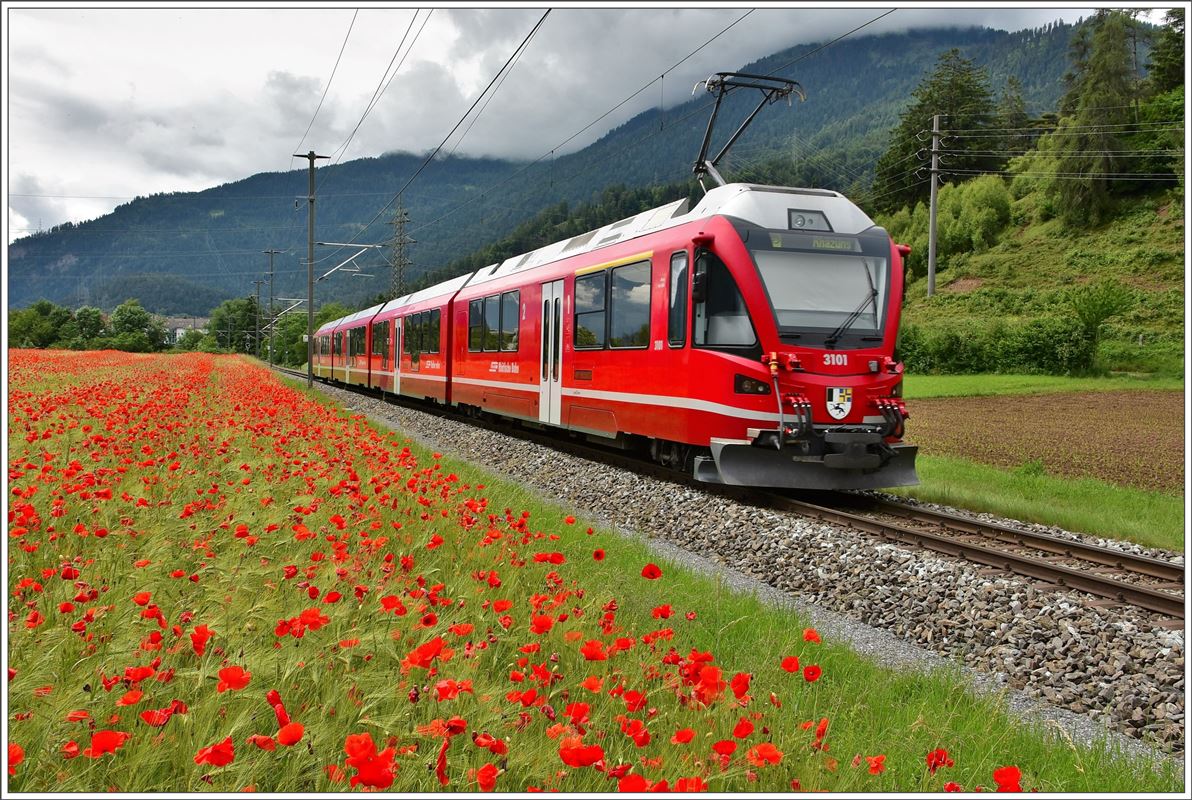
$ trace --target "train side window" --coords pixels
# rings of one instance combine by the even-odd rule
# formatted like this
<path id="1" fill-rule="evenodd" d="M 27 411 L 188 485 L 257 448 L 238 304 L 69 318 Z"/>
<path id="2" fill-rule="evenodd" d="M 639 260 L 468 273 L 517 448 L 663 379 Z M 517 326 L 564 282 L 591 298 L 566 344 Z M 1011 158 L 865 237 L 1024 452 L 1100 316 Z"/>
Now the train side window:
<path id="1" fill-rule="evenodd" d="M 517 351 L 519 336 L 519 320 L 520 298 L 519 290 L 502 293 L 500 300 L 501 307 L 500 338 L 499 348 L 503 351 Z"/>
<path id="2" fill-rule="evenodd" d="M 500 327 L 500 295 L 492 295 L 484 299 L 484 338 L 483 349 L 487 352 L 497 351 Z"/>
<path id="3" fill-rule="evenodd" d="M 483 342 L 483 300 L 472 300 L 469 304 L 468 339 L 468 350 L 472 352 L 478 352 L 482 350 Z"/>
<path id="4" fill-rule="evenodd" d="M 610 269 L 609 335 L 608 340 L 610 348 L 644 348 L 648 346 L 650 334 L 651 263 L 644 261 Z"/>
<path id="5" fill-rule="evenodd" d="M 702 297 L 697 300 L 695 307 L 693 331 L 693 344 L 700 347 L 736 349 L 756 347 L 757 338 L 740 292 L 729 270 L 718 257 L 708 251 L 701 251 L 696 261 L 694 275 L 706 287 Z"/>
<path id="6" fill-rule="evenodd" d="M 671 347 L 682 348 L 686 343 L 686 328 L 688 284 L 688 255 L 686 251 L 673 253 L 670 264 L 668 328 L 668 342 Z"/>
<path id="7" fill-rule="evenodd" d="M 604 347 L 606 327 L 607 270 L 575 277 L 575 324 L 574 347 L 578 349 L 598 349 Z"/>
<path id="8" fill-rule="evenodd" d="M 386 324 L 379 322 L 371 324 L 371 356 L 381 356 L 381 369 L 387 368 L 387 347 L 388 343 L 386 333 Z"/>
<path id="9" fill-rule="evenodd" d="M 424 350 L 429 353 L 436 354 L 440 352 L 440 310 L 436 309 L 429 312 L 429 321 L 427 325 L 427 335 L 424 342 Z"/>

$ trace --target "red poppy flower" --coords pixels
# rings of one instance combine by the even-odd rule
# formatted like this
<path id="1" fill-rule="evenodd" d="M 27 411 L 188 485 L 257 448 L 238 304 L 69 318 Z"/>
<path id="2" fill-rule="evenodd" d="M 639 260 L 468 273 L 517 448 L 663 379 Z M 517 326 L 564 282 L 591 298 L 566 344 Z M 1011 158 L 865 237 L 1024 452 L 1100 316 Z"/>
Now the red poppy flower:
<path id="1" fill-rule="evenodd" d="M 571 515 L 567 515 L 564 520 L 565 524 L 572 525 L 576 523 L 576 518 Z"/>
<path id="2" fill-rule="evenodd" d="M 735 738 L 742 739 L 748 737 L 754 730 L 754 724 L 746 718 L 741 717 L 731 733 Z"/>
<path id="3" fill-rule="evenodd" d="M 593 556 L 594 560 L 599 561 L 604 560 L 605 556 L 605 551 L 602 549 L 597 549 L 593 551 Z"/>
<path id="4" fill-rule="evenodd" d="M 948 792 L 962 792 L 963 788 L 960 784 L 950 781 L 943 786 L 943 791 Z"/>
<path id="5" fill-rule="evenodd" d="M 480 790 L 484 792 L 490 792 L 494 791 L 496 784 L 496 779 L 500 771 L 496 766 L 490 763 L 486 763 L 483 767 L 476 771 L 476 781 Z"/>
<path id="6" fill-rule="evenodd" d="M 302 723 L 298 722 L 291 722 L 281 727 L 278 732 L 277 737 L 277 741 L 284 746 L 291 746 L 300 741 L 304 733 L 304 727 Z"/>
<path id="7" fill-rule="evenodd" d="M 587 661 L 600 661 L 607 660 L 607 656 L 604 644 L 598 640 L 590 640 L 580 647 L 580 652 Z"/>
<path id="8" fill-rule="evenodd" d="M 800 669 L 800 664 L 798 656 L 787 656 L 781 660 L 781 669 L 790 673 L 797 673 Z"/>
<path id="9" fill-rule="evenodd" d="M 954 765 L 954 761 L 948 757 L 947 749 L 939 748 L 928 753 L 925 760 L 930 774 L 934 774 L 939 768 L 945 766 L 950 767 Z"/>
<path id="10" fill-rule="evenodd" d="M 559 756 L 564 763 L 572 767 L 585 767 L 590 766 L 603 759 L 605 751 L 598 745 L 583 745 L 581 737 L 567 737 L 562 741 L 559 751 Z"/>
<path id="11" fill-rule="evenodd" d="M 821 643 L 821 638 L 815 628 L 805 628 L 803 632 L 803 638 L 805 642 L 817 643 Z"/>
<path id="12" fill-rule="evenodd" d="M 718 754 L 724 756 L 729 756 L 736 751 L 738 746 L 737 743 L 731 740 L 722 740 L 713 744 L 712 750 Z"/>
<path id="13" fill-rule="evenodd" d="M 214 635 L 214 631 L 210 629 L 207 625 L 203 624 L 196 627 L 190 638 L 191 638 L 193 648 L 196 655 L 201 656 L 204 654 L 207 642 Z"/>
<path id="14" fill-rule="evenodd" d="M 230 736 L 220 742 L 200 748 L 194 757 L 194 763 L 199 764 L 207 763 L 215 767 L 220 767 L 231 763 L 234 759 L 234 746 Z"/>
<path id="15" fill-rule="evenodd" d="M 822 669 L 817 665 L 807 665 L 803 670 L 803 676 L 807 682 L 814 682 L 818 680 L 822 673 Z"/>
<path id="16" fill-rule="evenodd" d="M 272 751 L 276 750 L 276 742 L 272 737 L 256 734 L 248 736 L 247 742 L 263 750 Z"/>
<path id="17" fill-rule="evenodd" d="M 232 666 L 218 670 L 219 682 L 217 686 L 217 692 L 221 693 L 228 690 L 239 690 L 245 688 L 251 680 L 251 673 L 245 671 L 241 666 Z"/>
<path id="18" fill-rule="evenodd" d="M 1020 784 L 1021 772 L 1019 768 L 1015 766 L 1006 766 L 994 770 L 993 777 L 998 786 L 997 792 L 1023 792 Z"/>
<path id="19" fill-rule="evenodd" d="M 885 755 L 869 756 L 865 757 L 868 764 L 868 774 L 875 775 L 882 773 L 885 769 L 884 760 L 885 762 Z"/>
<path id="20" fill-rule="evenodd" d="M 775 747 L 772 742 L 763 742 L 749 749 L 746 754 L 746 759 L 753 765 L 757 767 L 761 767 L 767 764 L 775 765 L 781 762 L 784 754 Z"/>
<path id="21" fill-rule="evenodd" d="M 652 580 L 660 578 L 662 574 L 661 570 L 655 563 L 648 563 L 642 570 L 641 574 L 644 578 Z"/>
<path id="22" fill-rule="evenodd" d="M 83 751 L 84 755 L 90 758 L 98 758 L 107 753 L 114 753 L 124 745 L 127 740 L 131 738 L 131 734 L 122 731 L 106 730 L 101 730 L 92 734 L 90 746 Z"/>
<path id="23" fill-rule="evenodd" d="M 672 744 L 685 744 L 690 742 L 694 737 L 694 730 L 690 728 L 679 729 L 670 739 Z"/>
<path id="24" fill-rule="evenodd" d="M 24 761 L 24 751 L 21 745 L 11 742 L 7 746 L 8 758 L 8 775 L 13 777 L 16 773 L 16 767 Z"/>

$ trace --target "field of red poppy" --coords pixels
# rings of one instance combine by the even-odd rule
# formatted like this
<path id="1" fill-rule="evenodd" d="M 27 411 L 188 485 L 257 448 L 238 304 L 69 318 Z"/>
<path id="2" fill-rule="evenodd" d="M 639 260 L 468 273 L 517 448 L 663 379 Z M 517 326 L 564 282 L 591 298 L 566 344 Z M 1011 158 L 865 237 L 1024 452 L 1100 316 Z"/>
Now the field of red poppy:
<path id="1" fill-rule="evenodd" d="M 1052 739 L 959 689 L 951 675 L 899 675 L 864 661 L 797 620 L 649 556 L 644 546 L 587 526 L 562 510 L 443 459 L 283 383 L 247 360 L 228 357 L 9 351 L 7 789 L 14 791 L 528 791 L 934 791 L 972 789 L 1071 791 L 1176 791 L 1182 786 L 1177 767 L 1131 764 L 1103 745 L 1090 750 Z"/>

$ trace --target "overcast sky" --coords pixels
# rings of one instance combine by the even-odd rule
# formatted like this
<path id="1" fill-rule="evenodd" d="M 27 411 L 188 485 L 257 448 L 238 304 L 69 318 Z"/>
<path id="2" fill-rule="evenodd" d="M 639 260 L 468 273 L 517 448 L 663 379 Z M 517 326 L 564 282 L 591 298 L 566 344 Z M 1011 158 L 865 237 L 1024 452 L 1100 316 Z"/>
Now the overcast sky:
<path id="1" fill-rule="evenodd" d="M 431 12 L 390 5 L 315 9 L 296 4 L 267 10 L 244 8 L 82 8 L 6 4 L 5 36 L 8 240 L 60 223 L 96 218 L 135 195 L 203 189 L 260 172 L 306 168 L 290 155 L 312 149 L 347 160 L 398 150 L 425 152 L 439 143 L 547 8 L 439 8 Z M 583 8 L 557 4 L 458 149 L 459 154 L 535 159 L 623 100 L 753 7 L 685 8 L 678 4 L 652 8 Z M 690 59 L 655 85 L 563 149 L 577 149 L 646 108 L 689 99 L 694 81 L 793 45 L 831 40 L 894 7 L 852 4 L 828 9 L 821 5 L 761 6 Z M 995 8 L 900 7 L 854 36 L 931 26 L 980 25 L 1012 30 L 1090 15 L 1089 7 L 1004 6 Z M 401 67 L 343 150 L 382 80 Z M 304 142 L 302 137 L 326 89 L 326 97 Z"/>

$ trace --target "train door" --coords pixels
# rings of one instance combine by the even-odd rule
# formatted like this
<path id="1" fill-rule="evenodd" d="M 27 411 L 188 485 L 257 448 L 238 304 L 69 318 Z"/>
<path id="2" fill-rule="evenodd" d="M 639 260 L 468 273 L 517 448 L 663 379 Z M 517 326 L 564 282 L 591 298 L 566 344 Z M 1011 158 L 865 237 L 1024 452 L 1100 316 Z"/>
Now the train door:
<path id="1" fill-rule="evenodd" d="M 394 379 L 393 390 L 394 394 L 400 394 L 402 350 L 402 331 L 401 318 L 394 318 L 393 322 L 392 349 L 393 357 Z"/>
<path id="2" fill-rule="evenodd" d="M 540 377 L 539 418 L 541 422 L 556 425 L 561 425 L 562 324 L 563 280 L 542 284 L 541 334 L 540 349 L 541 356 Z"/>

